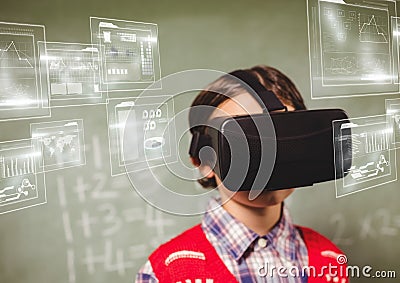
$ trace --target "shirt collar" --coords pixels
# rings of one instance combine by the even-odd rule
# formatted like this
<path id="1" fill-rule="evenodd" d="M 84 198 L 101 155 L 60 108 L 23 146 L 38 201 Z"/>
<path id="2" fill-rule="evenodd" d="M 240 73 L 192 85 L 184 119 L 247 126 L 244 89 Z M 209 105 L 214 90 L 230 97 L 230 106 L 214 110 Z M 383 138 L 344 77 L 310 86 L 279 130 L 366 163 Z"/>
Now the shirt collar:
<path id="1" fill-rule="evenodd" d="M 223 208 L 219 198 L 212 198 L 209 203 L 207 211 L 204 216 L 202 222 L 202 227 L 205 232 L 214 235 L 219 243 L 224 247 L 224 249 L 234 257 L 236 261 L 239 261 L 244 254 L 260 235 L 248 228 L 242 223 L 236 219 Z M 263 236 L 263 237 L 267 239 L 269 245 L 271 244 L 277 250 L 279 254 L 288 258 L 292 256 L 296 249 L 295 242 L 292 237 L 295 237 L 295 228 L 292 223 L 286 208 L 284 206 L 283 212 L 279 221 L 268 234 Z"/>

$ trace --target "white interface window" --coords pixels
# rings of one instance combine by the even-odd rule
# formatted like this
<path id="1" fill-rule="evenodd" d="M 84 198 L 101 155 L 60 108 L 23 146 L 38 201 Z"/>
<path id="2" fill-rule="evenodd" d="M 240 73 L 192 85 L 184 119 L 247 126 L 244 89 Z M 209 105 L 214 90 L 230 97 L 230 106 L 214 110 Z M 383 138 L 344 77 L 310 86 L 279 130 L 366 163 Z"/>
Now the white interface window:
<path id="1" fill-rule="evenodd" d="M 35 123 L 31 124 L 31 134 L 36 150 L 40 152 L 42 157 L 39 163 L 39 167 L 45 172 L 72 167 L 85 165 L 86 163 L 84 143 L 83 120 L 72 120 L 70 121 L 60 121 L 40 123 Z"/>
<path id="2" fill-rule="evenodd" d="M 0 142 L 0 214 L 12 211 L 18 210 L 37 205 L 42 204 L 46 202 L 46 191 L 43 172 L 38 172 L 37 161 L 40 157 L 40 153 L 35 150 L 32 144 L 31 140 L 21 140 L 17 141 Z"/>
<path id="3" fill-rule="evenodd" d="M 175 138 L 175 129 L 171 123 L 171 119 L 174 109 L 172 100 L 166 101 L 164 97 L 156 98 L 147 97 L 129 101 L 125 100 L 111 100 L 107 106 L 108 108 L 110 149 L 111 155 L 112 175 L 123 173 L 127 170 L 132 171 L 141 170 L 150 167 L 161 165 L 165 162 L 171 162 L 176 159 Z"/>
<path id="4" fill-rule="evenodd" d="M 309 42 L 312 94 L 313 98 L 347 97 L 354 95 L 363 95 L 397 93 L 399 89 L 398 82 L 398 45 L 393 36 L 394 27 L 390 18 L 396 16 L 396 3 L 392 1 L 385 1 L 379 6 L 370 4 L 366 1 L 356 5 L 347 4 L 336 1 L 308 0 Z"/>
<path id="5" fill-rule="evenodd" d="M 336 188 L 338 197 L 375 187 L 397 180 L 397 175 L 396 152 L 394 148 L 392 139 L 393 135 L 393 130 L 387 116 L 385 115 L 376 116 L 351 119 L 349 123 L 344 123 L 339 126 L 334 126 L 335 131 L 334 134 L 336 141 L 342 144 L 336 147 L 340 149 L 334 153 L 337 155 L 335 159 L 340 161 L 341 166 L 337 166 L 337 170 L 342 170 L 336 173 L 337 176 L 346 176 L 336 180 Z M 351 155 L 345 157 L 344 152 L 351 152 Z M 343 144 L 352 148 L 347 148 L 347 150 L 343 150 Z M 342 121 L 333 121 L 334 125 Z"/>
<path id="6" fill-rule="evenodd" d="M 386 102 L 386 113 L 388 116 L 388 118 L 393 129 L 393 143 L 396 149 L 400 148 L 400 99 L 387 99 Z"/>
<path id="7" fill-rule="evenodd" d="M 45 26 L 8 23 L 0 23 L 0 120 L 17 119 L 21 118 L 45 116 L 49 116 L 50 114 L 48 94 L 46 90 L 42 92 L 40 85 L 40 72 L 45 71 L 40 69 L 40 65 L 38 59 L 38 54 L 37 41 L 45 41 Z"/>
<path id="8" fill-rule="evenodd" d="M 155 88 L 159 88 L 159 84 L 153 84 L 160 79 L 160 68 L 158 42 L 158 30 L 156 24 L 98 18 L 92 17 L 91 22 L 92 43 L 100 46 L 101 70 L 101 87 L 109 91 L 119 91 L 144 89 L 150 86 Z"/>
<path id="9" fill-rule="evenodd" d="M 57 106 L 64 106 L 90 104 L 105 103 L 100 88 L 100 83 L 99 48 L 89 44 L 71 43 L 39 42 L 40 62 L 42 67 L 47 69 L 47 76 L 41 78 L 44 85 L 48 85 L 52 107 Z"/>

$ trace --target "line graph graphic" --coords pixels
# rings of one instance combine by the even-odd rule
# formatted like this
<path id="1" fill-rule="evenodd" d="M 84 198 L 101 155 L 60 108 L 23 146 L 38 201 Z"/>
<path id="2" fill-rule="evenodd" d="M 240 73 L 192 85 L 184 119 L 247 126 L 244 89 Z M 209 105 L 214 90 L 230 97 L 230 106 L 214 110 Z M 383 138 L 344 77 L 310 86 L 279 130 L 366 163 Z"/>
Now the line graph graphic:
<path id="1" fill-rule="evenodd" d="M 366 20 L 364 23 L 362 18 L 365 18 L 365 16 L 359 15 L 360 24 L 359 22 L 360 30 L 360 42 L 379 43 L 388 43 L 387 33 L 386 33 L 382 27 L 377 24 L 377 20 L 375 16 L 375 14 L 369 17 L 368 15 Z"/>
<path id="2" fill-rule="evenodd" d="M 53 60 L 49 60 L 49 69 L 52 70 L 63 70 L 68 67 L 67 66 L 64 62 L 63 58 L 61 58 L 55 57 L 57 58 Z"/>
<path id="3" fill-rule="evenodd" d="M 395 7 L 391 3 L 389 8 L 377 7 L 366 3 L 358 5 L 337 1 L 309 0 L 309 36 L 310 58 L 312 81 L 312 97 L 321 98 L 326 96 L 331 98 L 336 97 L 375 95 L 398 92 L 398 76 L 396 72 L 398 63 L 398 53 L 394 48 L 391 19 L 395 14 Z"/>
<path id="4" fill-rule="evenodd" d="M 2 34 L 0 31 L 0 84 L 2 87 L 0 91 L 0 105 L 3 109 L 28 108 L 33 108 L 38 106 L 38 90 L 36 82 L 37 71 L 35 61 L 34 45 L 33 36 L 27 35 L 18 35 Z"/>
<path id="5" fill-rule="evenodd" d="M 34 68 L 30 61 L 33 59 L 27 54 L 29 48 L 26 43 L 16 43 L 12 41 L 7 44 L 5 48 L 0 48 L 1 55 L 0 56 L 0 68 L 13 68 L 32 69 Z M 21 50 L 23 46 L 24 50 Z"/>
<path id="6" fill-rule="evenodd" d="M 41 25 L 0 22 L 0 27 L 0 120 L 16 120 L 31 117 L 41 117 L 50 116 L 49 97 L 47 84 L 41 83 L 41 76 L 47 76 L 47 74 L 40 64 L 38 42 L 45 40 L 45 27 Z"/>

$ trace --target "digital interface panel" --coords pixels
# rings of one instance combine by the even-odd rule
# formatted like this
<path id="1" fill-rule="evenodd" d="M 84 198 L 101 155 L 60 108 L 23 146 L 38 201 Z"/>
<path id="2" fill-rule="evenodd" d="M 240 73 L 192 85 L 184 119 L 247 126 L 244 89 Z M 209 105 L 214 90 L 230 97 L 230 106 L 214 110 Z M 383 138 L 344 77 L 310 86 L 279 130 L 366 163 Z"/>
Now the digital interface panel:
<path id="1" fill-rule="evenodd" d="M 173 100 L 166 102 L 162 102 L 163 97 L 147 97 L 134 100 L 111 100 L 108 105 L 110 149 L 111 155 L 112 175 L 116 175 L 131 170 L 138 171 L 146 168 L 163 164 L 163 162 L 170 162 L 175 161 L 176 156 L 175 129 L 171 123 L 171 119 L 174 110 L 173 105 Z M 127 165 L 132 165 L 128 169 Z"/>
<path id="2" fill-rule="evenodd" d="M 39 163 L 39 167 L 46 172 L 71 167 L 80 166 L 86 163 L 84 144 L 83 121 L 81 120 L 74 120 L 70 121 L 60 121 L 41 123 L 35 123 L 31 124 L 31 134 L 36 150 L 40 152 L 42 157 Z"/>
<path id="3" fill-rule="evenodd" d="M 336 156 L 336 160 L 340 160 L 340 166 L 336 169 L 341 171 L 336 173 L 336 176 L 345 176 L 344 178 L 335 180 L 336 185 L 337 197 L 342 196 L 385 184 L 397 180 L 397 175 L 396 152 L 393 145 L 393 128 L 386 115 L 368 117 L 351 119 L 351 122 L 341 124 L 339 127 L 334 127 L 335 131 L 334 134 L 336 142 L 346 144 L 352 148 L 345 151 L 353 154 L 350 156 L 344 156 L 342 149 L 342 145 L 335 147 L 341 149 L 335 152 Z M 345 170 L 343 164 L 351 164 L 348 170 Z M 333 121 L 334 125 L 342 121 Z"/>
<path id="4" fill-rule="evenodd" d="M 31 117 L 49 116 L 50 114 L 48 94 L 46 89 L 42 90 L 40 86 L 40 72 L 45 71 L 40 69 L 38 58 L 38 53 L 37 42 L 45 40 L 44 27 L 45 26 L 8 23 L 0 23 L 0 120 L 17 119 Z"/>
<path id="5" fill-rule="evenodd" d="M 38 170 L 37 161 L 41 154 L 35 150 L 32 144 L 31 140 L 20 140 L 18 141 L 0 142 L 0 214 L 12 211 L 23 209 L 27 207 L 38 205 L 46 202 L 46 195 L 44 179 L 44 174 Z"/>
<path id="6" fill-rule="evenodd" d="M 347 4 L 336 1 L 308 0 L 310 62 L 312 91 L 312 98 L 347 97 L 357 95 L 367 95 L 395 93 L 399 92 L 398 79 L 398 47 L 397 40 L 393 36 L 393 26 L 391 18 L 396 16 L 395 3 L 391 1 L 383 1 L 385 5 L 377 5 L 369 4 L 366 1 L 356 5 Z"/>
<path id="7" fill-rule="evenodd" d="M 386 113 L 388 116 L 389 122 L 391 125 L 393 129 L 393 143 L 396 149 L 400 148 L 400 99 L 387 99 L 386 102 Z"/>
<path id="8" fill-rule="evenodd" d="M 52 107 L 59 106 L 66 106 L 90 104 L 105 103 L 104 95 L 100 90 L 100 75 L 99 48 L 95 46 L 87 44 L 71 43 L 39 42 L 40 61 L 43 68 L 47 68 L 47 76 L 41 78 L 43 84 L 47 84 L 49 90 Z"/>
<path id="9" fill-rule="evenodd" d="M 150 86 L 153 88 L 160 88 L 159 84 L 154 84 L 160 77 L 160 69 L 158 45 L 158 34 L 157 25 L 155 24 L 97 18 L 92 17 L 91 20 L 92 43 L 100 45 L 101 71 L 101 88 L 110 91 L 137 90 L 144 89 Z"/>

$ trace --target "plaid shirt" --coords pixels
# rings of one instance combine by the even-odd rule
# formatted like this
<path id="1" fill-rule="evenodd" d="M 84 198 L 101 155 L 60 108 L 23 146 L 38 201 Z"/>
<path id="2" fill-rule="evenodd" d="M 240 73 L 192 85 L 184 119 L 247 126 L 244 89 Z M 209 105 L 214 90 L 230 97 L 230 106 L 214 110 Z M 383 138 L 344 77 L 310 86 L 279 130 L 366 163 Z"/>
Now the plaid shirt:
<path id="1" fill-rule="evenodd" d="M 228 213 L 220 204 L 220 200 L 216 199 L 210 199 L 209 208 L 202 219 L 202 228 L 207 238 L 214 247 L 216 251 L 229 271 L 237 278 L 238 282 L 248 283 L 252 282 L 291 283 L 298 283 L 307 282 L 307 278 L 303 278 L 290 276 L 278 276 L 277 273 L 278 268 L 295 266 L 300 269 L 308 264 L 308 254 L 307 249 L 298 231 L 292 223 L 287 210 L 284 208 L 280 220 L 267 235 L 260 236 L 248 228 Z M 158 281 L 152 269 L 151 263 L 148 261 L 140 270 L 136 278 L 136 283 L 156 283 Z M 275 266 L 274 275 L 273 277 L 270 271 L 267 276 L 259 276 L 260 267 L 265 267 L 262 272 Z"/>

